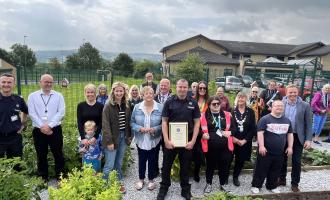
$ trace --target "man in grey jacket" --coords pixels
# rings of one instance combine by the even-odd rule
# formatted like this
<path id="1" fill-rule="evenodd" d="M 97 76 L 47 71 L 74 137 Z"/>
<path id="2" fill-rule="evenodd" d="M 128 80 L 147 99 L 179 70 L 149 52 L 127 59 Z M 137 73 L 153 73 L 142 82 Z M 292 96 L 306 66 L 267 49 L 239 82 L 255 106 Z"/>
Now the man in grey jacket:
<path id="1" fill-rule="evenodd" d="M 310 105 L 302 100 L 298 95 L 298 88 L 295 84 L 291 84 L 286 87 L 286 97 L 283 98 L 285 109 L 284 113 L 286 117 L 290 119 L 294 135 L 293 151 L 292 158 L 291 186 L 292 192 L 298 192 L 300 191 L 298 187 L 300 181 L 301 169 L 301 157 L 303 149 L 308 149 L 311 147 L 312 133 L 312 113 Z M 287 162 L 287 157 L 285 153 L 284 157 L 285 156 L 279 180 L 278 185 L 286 186 Z"/>

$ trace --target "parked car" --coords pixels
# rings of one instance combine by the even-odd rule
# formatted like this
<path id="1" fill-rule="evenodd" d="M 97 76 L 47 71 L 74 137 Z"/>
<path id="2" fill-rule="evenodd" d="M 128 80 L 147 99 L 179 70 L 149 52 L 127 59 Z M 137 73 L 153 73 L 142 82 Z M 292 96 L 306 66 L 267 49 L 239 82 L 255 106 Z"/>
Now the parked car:
<path id="1" fill-rule="evenodd" d="M 251 83 L 253 82 L 253 78 L 251 76 L 245 75 L 237 75 L 236 77 L 240 79 L 244 85 L 246 87 L 250 87 Z"/>
<path id="2" fill-rule="evenodd" d="M 238 78 L 234 76 L 228 76 L 224 77 L 220 77 L 216 78 L 215 82 L 218 88 L 220 86 L 224 88 L 225 91 L 240 91 L 242 90 L 244 85 L 239 78 Z"/>

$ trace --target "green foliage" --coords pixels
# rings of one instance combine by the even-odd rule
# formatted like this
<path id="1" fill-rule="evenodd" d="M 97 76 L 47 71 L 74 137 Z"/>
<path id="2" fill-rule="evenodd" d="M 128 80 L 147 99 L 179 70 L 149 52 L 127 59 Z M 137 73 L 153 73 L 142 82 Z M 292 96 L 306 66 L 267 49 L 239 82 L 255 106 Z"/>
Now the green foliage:
<path id="1" fill-rule="evenodd" d="M 123 161 L 122 170 L 125 176 L 127 170 L 134 162 L 134 157 L 132 155 L 131 148 L 128 146 L 126 149 Z"/>
<path id="2" fill-rule="evenodd" d="M 115 59 L 113 63 L 113 68 L 117 74 L 115 75 L 118 75 L 129 76 L 133 74 L 134 67 L 133 62 L 133 60 L 128 54 L 124 53 L 120 53 Z"/>
<path id="3" fill-rule="evenodd" d="M 205 196 L 207 197 L 202 198 L 202 200 L 263 200 L 260 198 L 255 198 L 247 196 L 237 196 L 227 193 L 221 192 L 216 193 L 211 195 Z"/>
<path id="4" fill-rule="evenodd" d="M 155 74 L 153 75 L 160 74 L 160 70 L 161 64 L 159 62 L 155 62 L 148 60 L 144 60 L 136 63 L 134 67 L 134 73 L 133 77 L 136 78 L 144 78 L 145 74 L 148 72 L 152 72 Z M 161 77 L 154 77 L 154 79 L 158 79 Z"/>
<path id="5" fill-rule="evenodd" d="M 177 155 L 173 163 L 171 170 L 171 178 L 175 181 L 179 181 L 180 179 L 180 164 L 178 156 Z"/>
<path id="6" fill-rule="evenodd" d="M 60 69 L 61 67 L 61 65 L 57 57 L 52 57 L 54 58 L 50 58 L 49 61 L 50 63 L 52 68 L 56 69 Z"/>
<path id="7" fill-rule="evenodd" d="M 9 53 L 4 49 L 0 48 L 0 59 L 2 59 L 9 63 L 11 63 L 11 58 Z"/>
<path id="8" fill-rule="evenodd" d="M 80 63 L 78 54 L 74 53 L 75 54 L 69 55 L 67 56 L 66 59 L 65 63 L 66 67 L 66 68 L 71 69 L 79 69 L 79 67 Z"/>
<path id="9" fill-rule="evenodd" d="M 177 77 L 177 80 L 182 78 L 187 80 L 190 84 L 191 83 L 195 81 L 198 82 L 204 78 L 204 73 L 203 68 L 204 70 L 204 64 L 199 54 L 187 54 L 187 55 L 183 61 L 179 64 L 177 65 L 175 69 Z"/>
<path id="10" fill-rule="evenodd" d="M 208 85 L 208 92 L 209 96 L 212 96 L 216 94 L 217 87 L 214 80 L 213 80 L 209 82 Z"/>
<path id="11" fill-rule="evenodd" d="M 30 68 L 34 67 L 35 63 L 37 62 L 35 54 L 27 45 L 24 45 L 16 43 L 17 44 L 12 45 L 11 47 L 12 51 L 10 52 L 11 62 L 14 66 L 27 66 L 25 67 Z"/>
<path id="12" fill-rule="evenodd" d="M 24 200 L 38 197 L 37 191 L 43 186 L 43 182 L 41 179 L 34 177 L 29 177 L 26 168 L 26 163 L 19 158 L 9 159 L 1 158 L 0 161 L 0 199 L 7 199 Z M 21 171 L 15 171 L 18 167 Z"/>
<path id="13" fill-rule="evenodd" d="M 106 199 L 117 200 L 121 199 L 121 195 L 119 191 L 119 187 L 120 187 L 119 183 L 117 179 L 117 175 L 116 171 L 111 171 L 107 185 L 106 180 L 102 179 L 102 174 L 95 174 L 95 172 L 92 168 L 91 165 L 83 166 L 83 170 L 74 169 L 69 175 L 67 179 L 62 179 L 58 189 L 55 189 L 51 187 L 48 188 L 50 196 L 50 199 L 59 200 L 77 199 L 78 200 L 104 200 Z"/>
<path id="14" fill-rule="evenodd" d="M 330 155 L 326 150 L 322 151 L 315 149 L 311 149 L 309 150 L 305 150 L 303 154 L 303 158 L 304 158 L 311 159 L 309 160 L 313 163 L 311 164 L 317 166 L 324 165 L 330 165 Z"/>

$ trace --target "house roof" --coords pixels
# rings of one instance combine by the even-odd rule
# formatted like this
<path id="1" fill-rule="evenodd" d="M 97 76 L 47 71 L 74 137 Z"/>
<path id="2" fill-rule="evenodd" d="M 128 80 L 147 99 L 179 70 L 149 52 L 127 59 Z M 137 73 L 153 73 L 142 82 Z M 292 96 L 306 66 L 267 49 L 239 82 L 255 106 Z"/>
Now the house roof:
<path id="1" fill-rule="evenodd" d="M 265 43 L 247 42 L 235 41 L 217 40 L 213 40 L 219 45 L 227 49 L 232 53 L 251 54 L 274 55 L 285 55 L 292 49 L 296 47 L 296 45 L 284 44 Z"/>
<path id="2" fill-rule="evenodd" d="M 303 56 L 322 56 L 330 53 L 330 45 L 326 45 L 324 46 L 310 51 L 300 54 Z"/>
<path id="3" fill-rule="evenodd" d="M 185 58 L 188 53 L 195 53 L 199 54 L 202 59 L 204 63 L 209 64 L 234 64 L 238 65 L 239 63 L 239 61 L 226 57 L 226 56 L 214 53 L 200 47 L 196 47 L 187 51 L 171 56 L 167 58 L 166 59 L 167 63 L 169 61 L 176 62 L 181 61 Z"/>
<path id="4" fill-rule="evenodd" d="M 313 46 L 320 47 L 324 46 L 325 44 L 321 42 L 315 42 L 311 43 L 308 43 L 304 44 L 296 45 L 296 47 L 295 47 L 288 52 L 288 55 L 302 50 Z"/>

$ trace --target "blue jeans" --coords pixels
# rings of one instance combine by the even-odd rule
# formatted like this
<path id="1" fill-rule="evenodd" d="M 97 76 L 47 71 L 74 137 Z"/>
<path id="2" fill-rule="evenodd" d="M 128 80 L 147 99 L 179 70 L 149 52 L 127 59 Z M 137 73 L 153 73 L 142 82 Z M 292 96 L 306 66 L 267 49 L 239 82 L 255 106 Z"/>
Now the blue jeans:
<path id="1" fill-rule="evenodd" d="M 101 160 L 97 159 L 87 159 L 83 158 L 82 161 L 83 165 L 86 165 L 91 164 L 93 168 L 95 171 L 96 172 L 100 172 L 101 170 Z"/>
<path id="2" fill-rule="evenodd" d="M 313 114 L 313 131 L 315 135 L 315 136 L 319 136 L 324 126 L 325 122 L 327 118 L 327 115 L 323 115 Z"/>
<path id="3" fill-rule="evenodd" d="M 122 165 L 125 152 L 127 146 L 125 140 L 125 135 L 124 131 L 120 131 L 120 133 L 118 145 L 117 149 L 111 150 L 111 151 L 106 147 L 104 147 L 105 163 L 103 170 L 103 178 L 107 180 L 109 176 L 110 171 L 115 170 L 117 171 L 118 175 L 118 179 L 121 180 L 123 179 L 122 170 Z"/>

